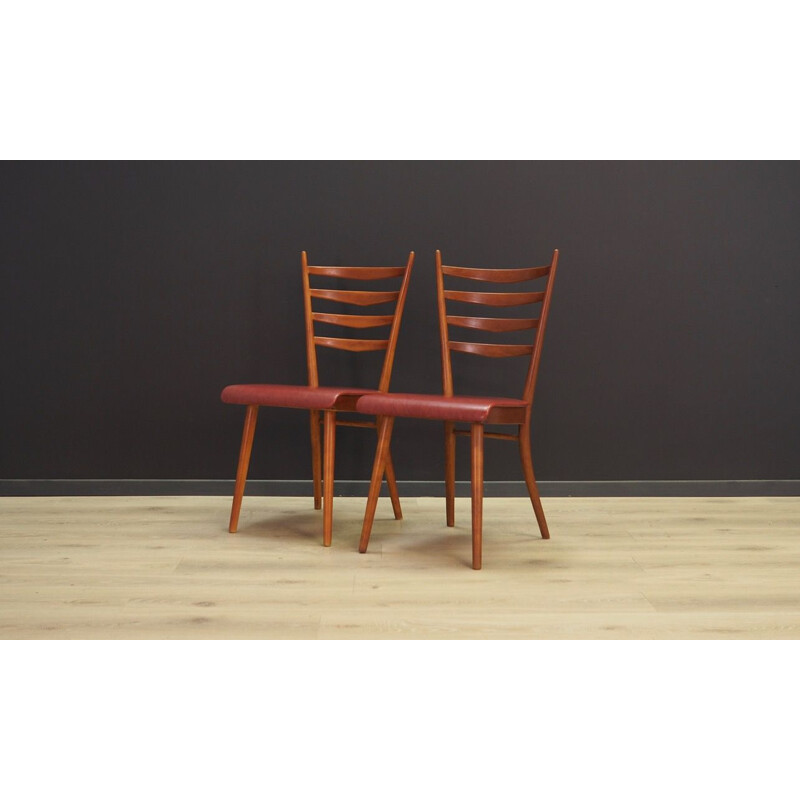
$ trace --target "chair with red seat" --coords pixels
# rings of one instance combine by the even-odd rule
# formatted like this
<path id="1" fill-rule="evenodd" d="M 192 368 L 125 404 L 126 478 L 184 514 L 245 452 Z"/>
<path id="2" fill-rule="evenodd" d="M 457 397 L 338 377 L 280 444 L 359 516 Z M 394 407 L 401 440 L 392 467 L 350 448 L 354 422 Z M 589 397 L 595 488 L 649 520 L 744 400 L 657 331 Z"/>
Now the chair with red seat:
<path id="1" fill-rule="evenodd" d="M 406 266 L 395 267 L 311 266 L 304 251 L 301 256 L 304 301 L 307 363 L 309 380 L 308 386 L 273 384 L 230 385 L 220 395 L 223 402 L 247 406 L 241 444 L 229 528 L 230 533 L 236 532 L 247 475 L 259 406 L 305 409 L 310 412 L 312 464 L 315 509 L 323 508 L 323 545 L 330 546 L 332 538 L 332 513 L 336 426 L 377 428 L 377 420 L 345 419 L 337 417 L 337 412 L 354 411 L 357 399 L 365 393 L 375 391 L 388 392 L 398 335 L 415 254 L 410 252 Z M 319 386 L 317 347 L 331 348 L 356 352 L 385 350 L 380 378 L 376 389 Z M 371 328 L 390 327 L 387 338 L 374 339 L 333 337 L 314 333 L 317 324 L 363 330 Z M 311 288 L 311 279 L 318 276 L 351 282 L 363 288 L 365 281 L 380 281 L 384 286 L 379 290 L 328 288 Z M 385 459 L 385 474 L 396 519 L 403 518 L 391 458 L 387 451 Z M 338 306 L 320 312 L 313 308 L 314 300 L 359 307 L 383 306 L 383 313 L 367 315 L 353 313 Z M 324 465 L 321 451 L 320 430 L 320 413 L 323 417 L 324 443 Z M 400 287 L 385 290 L 385 281 L 396 283 L 400 278 Z"/>
<path id="2" fill-rule="evenodd" d="M 366 553 L 381 485 L 381 477 L 388 461 L 389 447 L 395 416 L 445 421 L 445 477 L 447 526 L 454 526 L 455 470 L 455 436 L 465 435 L 471 438 L 472 554 L 472 568 L 480 570 L 482 563 L 482 524 L 484 436 L 518 442 L 524 477 L 542 538 L 550 538 L 532 466 L 530 443 L 531 409 L 558 260 L 556 249 L 548 266 L 519 269 L 477 269 L 443 265 L 440 252 L 436 251 L 437 290 L 442 360 L 443 395 L 377 393 L 363 396 L 356 403 L 357 411 L 379 417 L 378 442 L 359 550 Z M 521 397 L 478 397 L 454 395 L 451 359 L 452 351 L 493 358 L 529 355 L 528 368 Z M 449 302 L 504 308 L 542 303 L 539 317 L 514 318 L 450 315 L 446 309 Z M 449 327 L 501 333 L 534 329 L 535 337 L 532 344 L 486 343 L 454 341 L 450 338 Z M 510 284 L 545 279 L 545 285 L 538 291 L 508 292 L 465 291 L 445 289 L 445 276 L 482 284 Z M 486 424 L 516 425 L 516 433 L 484 432 Z M 469 429 L 456 428 L 455 423 L 468 423 Z"/>

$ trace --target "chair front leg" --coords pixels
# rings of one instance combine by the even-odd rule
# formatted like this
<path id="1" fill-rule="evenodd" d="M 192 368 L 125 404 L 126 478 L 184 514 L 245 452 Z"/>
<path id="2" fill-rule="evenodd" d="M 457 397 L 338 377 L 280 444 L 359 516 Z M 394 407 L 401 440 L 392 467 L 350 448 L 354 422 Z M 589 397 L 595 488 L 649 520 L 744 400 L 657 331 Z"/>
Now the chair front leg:
<path id="1" fill-rule="evenodd" d="M 378 440 L 371 481 L 359 547 L 360 554 L 366 552 L 380 492 L 382 477 L 386 469 L 386 460 L 389 448 L 394 421 L 394 417 L 381 417 L 378 424 Z"/>
<path id="2" fill-rule="evenodd" d="M 471 427 L 471 483 L 472 505 L 472 569 L 479 570 L 482 566 L 482 531 L 483 497 L 484 447 L 484 429 L 482 423 L 473 423 Z"/>
<path id="3" fill-rule="evenodd" d="M 248 470 L 259 407 L 255 405 L 248 405 L 245 418 L 234 490 L 231 514 L 229 524 L 229 532 L 234 534 L 237 530 L 240 511 Z"/>
<path id="4" fill-rule="evenodd" d="M 312 462 L 313 488 L 314 494 L 314 509 L 319 510 L 322 506 L 322 466 L 321 451 L 320 428 L 320 414 L 318 410 L 312 410 L 310 413 L 310 431 Z"/>
<path id="5" fill-rule="evenodd" d="M 332 540 L 333 500 L 335 452 L 336 420 L 336 412 L 332 410 L 324 410 L 324 454 L 323 477 L 323 546 L 330 547 Z"/>
<path id="6" fill-rule="evenodd" d="M 456 524 L 454 518 L 455 482 L 455 444 L 456 440 L 453 422 L 445 422 L 445 480 L 446 502 L 446 523 L 448 527 L 452 527 Z"/>

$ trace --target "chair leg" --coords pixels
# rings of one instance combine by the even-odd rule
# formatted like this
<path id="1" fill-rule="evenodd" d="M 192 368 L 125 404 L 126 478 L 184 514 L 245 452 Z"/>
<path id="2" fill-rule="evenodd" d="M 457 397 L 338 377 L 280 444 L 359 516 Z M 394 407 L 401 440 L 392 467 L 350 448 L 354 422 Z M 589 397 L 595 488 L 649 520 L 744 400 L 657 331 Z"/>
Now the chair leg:
<path id="1" fill-rule="evenodd" d="M 378 425 L 378 441 L 365 514 L 359 546 L 359 553 L 366 553 L 380 491 L 382 478 L 386 468 L 386 460 L 389 448 L 394 421 L 394 417 L 382 417 Z"/>
<path id="2" fill-rule="evenodd" d="M 320 428 L 320 416 L 317 410 L 310 411 L 310 428 L 314 501 L 314 509 L 319 510 L 322 506 L 322 481 L 321 476 L 322 470 L 321 451 Z"/>
<path id="3" fill-rule="evenodd" d="M 385 476 L 387 484 L 395 519 L 402 520 L 403 516 L 397 486 L 393 462 L 390 450 L 387 449 L 385 471 Z"/>
<path id="4" fill-rule="evenodd" d="M 454 431 L 454 423 L 450 422 L 445 422 L 445 480 L 446 502 L 446 523 L 449 528 L 455 525 L 454 513 L 455 487 L 455 445 L 456 439 Z"/>
<path id="5" fill-rule="evenodd" d="M 549 540 L 550 536 L 535 478 L 531 456 L 530 427 L 524 424 L 520 429 L 519 445 L 524 477 L 542 538 Z"/>
<path id="6" fill-rule="evenodd" d="M 323 477 L 323 546 L 330 547 L 332 539 L 333 503 L 335 451 L 336 417 L 336 412 L 331 410 L 324 410 L 324 454 Z"/>
<path id="7" fill-rule="evenodd" d="M 482 424 L 475 423 L 471 425 L 471 479 L 472 501 L 472 566 L 476 571 L 482 568 L 482 531 L 483 497 L 484 447 L 484 429 Z"/>
<path id="8" fill-rule="evenodd" d="M 259 407 L 255 405 L 248 405 L 247 407 L 242 437 L 234 491 L 229 527 L 229 532 L 234 534 L 237 530 L 240 511 L 248 470 Z"/>

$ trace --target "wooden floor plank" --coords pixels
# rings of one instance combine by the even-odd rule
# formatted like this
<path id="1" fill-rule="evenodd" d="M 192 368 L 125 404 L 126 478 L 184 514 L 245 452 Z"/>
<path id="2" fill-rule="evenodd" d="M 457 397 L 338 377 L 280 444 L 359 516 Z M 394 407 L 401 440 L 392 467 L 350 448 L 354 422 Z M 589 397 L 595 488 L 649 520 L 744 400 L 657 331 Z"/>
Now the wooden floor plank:
<path id="1" fill-rule="evenodd" d="M 405 520 L 394 521 L 388 499 L 381 498 L 368 553 L 357 553 L 364 500 L 337 497 L 332 548 L 321 547 L 321 516 L 310 498 L 245 497 L 238 534 L 227 534 L 229 497 L 68 497 L 64 498 L 0 498 L 0 639 L 338 639 L 342 638 L 453 639 L 796 639 L 800 637 L 800 498 L 555 498 L 544 500 L 553 539 L 541 540 L 528 499 L 486 498 L 484 516 L 484 569 L 471 570 L 470 499 L 456 500 L 456 528 L 447 528 L 441 498 L 404 499 Z"/>

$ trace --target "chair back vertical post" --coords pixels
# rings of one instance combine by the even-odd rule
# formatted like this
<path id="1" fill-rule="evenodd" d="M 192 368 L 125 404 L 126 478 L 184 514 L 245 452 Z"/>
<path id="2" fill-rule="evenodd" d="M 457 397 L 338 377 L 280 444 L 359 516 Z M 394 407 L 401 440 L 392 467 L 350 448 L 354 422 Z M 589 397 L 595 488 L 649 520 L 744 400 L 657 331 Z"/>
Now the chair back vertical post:
<path id="1" fill-rule="evenodd" d="M 308 380 L 309 386 L 315 387 L 319 386 L 318 370 L 315 344 L 314 339 L 314 329 L 311 303 L 310 282 L 308 268 L 308 260 L 306 251 L 302 251 L 301 257 L 305 321 Z"/>
<path id="2" fill-rule="evenodd" d="M 543 344 L 550 306 L 555 277 L 558 263 L 559 252 L 556 248 L 553 253 L 549 272 L 538 326 L 534 344 L 534 350 L 526 379 L 523 397 L 528 405 L 528 414 L 530 414 L 538 371 L 543 348 Z"/>
<path id="3" fill-rule="evenodd" d="M 449 338 L 443 277 L 441 252 L 436 249 L 436 267 L 437 301 L 440 333 L 443 393 L 446 396 L 453 396 L 453 389 L 452 370 L 449 343 Z"/>
<path id="4" fill-rule="evenodd" d="M 378 388 L 382 392 L 387 392 L 389 388 L 400 327 L 407 295 L 411 272 L 414 263 L 415 255 L 412 250 L 409 254 L 399 296 L 396 304 L 385 357 Z"/>

